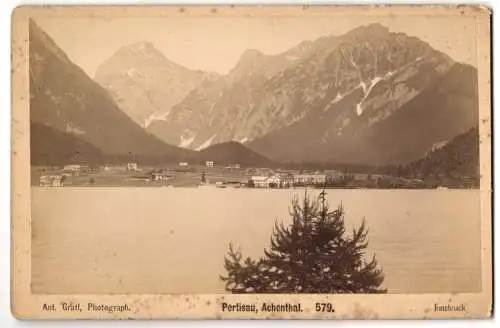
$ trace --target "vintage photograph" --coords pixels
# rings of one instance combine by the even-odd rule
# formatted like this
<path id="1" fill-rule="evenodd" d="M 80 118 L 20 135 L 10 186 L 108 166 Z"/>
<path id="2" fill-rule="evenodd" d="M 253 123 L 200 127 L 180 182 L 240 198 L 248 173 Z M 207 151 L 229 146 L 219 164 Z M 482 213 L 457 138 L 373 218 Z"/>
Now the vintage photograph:
<path id="1" fill-rule="evenodd" d="M 484 224 L 484 197 L 491 197 L 488 156 L 481 144 L 490 142 L 490 121 L 489 94 L 489 85 L 479 86 L 478 63 L 490 52 L 479 52 L 479 30 L 478 15 L 487 16 L 486 10 L 446 11 L 392 15 L 375 8 L 353 14 L 299 7 L 286 14 L 262 8 L 254 12 L 238 7 L 196 9 L 181 7 L 156 15 L 113 10 L 71 11 L 46 9 L 26 18 L 26 96 L 29 116 L 23 122 L 29 145 L 29 165 L 23 173 L 29 181 L 30 254 L 29 291 L 37 295 L 222 294 L 481 294 L 491 284 L 485 255 Z"/>

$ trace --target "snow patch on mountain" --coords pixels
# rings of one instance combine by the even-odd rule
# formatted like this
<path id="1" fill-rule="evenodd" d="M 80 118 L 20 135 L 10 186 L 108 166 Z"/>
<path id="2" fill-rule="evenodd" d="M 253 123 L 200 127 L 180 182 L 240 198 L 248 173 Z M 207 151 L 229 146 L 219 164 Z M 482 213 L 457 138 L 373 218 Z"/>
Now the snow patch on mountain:
<path id="1" fill-rule="evenodd" d="M 346 95 L 350 93 L 351 92 L 349 92 L 342 94 L 338 92 L 335 98 L 331 100 L 329 104 L 326 107 L 325 105 L 324 111 L 327 111 L 330 107 L 332 105 L 342 100 Z"/>
<path id="2" fill-rule="evenodd" d="M 254 139 L 251 138 L 245 137 L 240 139 L 234 138 L 233 137 L 232 141 L 237 142 L 243 144 L 250 142 Z"/>
<path id="3" fill-rule="evenodd" d="M 394 75 L 395 71 L 390 71 L 386 73 L 384 77 L 384 79 L 386 79 Z"/>
<path id="4" fill-rule="evenodd" d="M 187 148 L 191 145 L 194 140 L 196 136 L 197 135 L 193 135 L 192 137 L 185 138 L 182 134 L 181 136 L 181 140 L 179 144 L 179 147 Z"/>
<path id="5" fill-rule="evenodd" d="M 365 82 L 363 81 L 361 81 L 359 85 L 362 89 L 364 94 L 368 93 L 367 92 L 367 87 Z"/>
<path id="6" fill-rule="evenodd" d="M 171 112 L 166 112 L 168 113 L 161 113 L 163 114 L 155 113 L 152 114 L 144 120 L 143 127 L 146 128 L 154 121 L 166 121 L 170 113 Z"/>
<path id="7" fill-rule="evenodd" d="M 138 70 L 134 68 L 131 68 L 127 69 L 124 73 L 125 75 L 130 77 L 137 74 L 138 72 Z"/>
<path id="8" fill-rule="evenodd" d="M 356 109 L 356 113 L 358 116 L 362 115 L 363 111 L 363 109 L 361 105 L 361 102 L 359 102 L 358 104 L 357 102 Z"/>
<path id="9" fill-rule="evenodd" d="M 364 92 L 364 95 L 360 102 L 356 104 L 356 112 L 358 116 L 362 115 L 363 111 L 363 107 L 362 106 L 365 100 L 366 100 L 374 86 L 382 79 L 381 77 L 377 76 L 371 80 L 368 88 L 366 87 L 366 83 L 362 82 L 360 82 L 360 86 L 361 86 Z"/>
<path id="10" fill-rule="evenodd" d="M 70 122 L 66 122 L 65 131 L 67 133 L 77 135 L 85 135 L 85 131 L 82 129 L 74 125 Z"/>
<path id="11" fill-rule="evenodd" d="M 215 134 L 203 143 L 197 148 L 195 149 L 198 151 L 208 147 L 209 146 L 210 146 L 213 140 L 216 136 L 216 134 Z"/>

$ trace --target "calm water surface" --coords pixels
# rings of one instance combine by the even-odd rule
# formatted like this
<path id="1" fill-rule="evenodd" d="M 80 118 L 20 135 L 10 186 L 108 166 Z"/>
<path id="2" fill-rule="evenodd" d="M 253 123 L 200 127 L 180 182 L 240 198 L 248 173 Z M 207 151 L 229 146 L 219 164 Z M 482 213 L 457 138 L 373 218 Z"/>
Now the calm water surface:
<path id="1" fill-rule="evenodd" d="M 259 256 L 268 244 L 275 218 L 289 222 L 288 207 L 294 194 L 304 195 L 301 190 L 266 190 L 199 188 L 45 188 L 32 187 L 32 290 L 36 293 L 97 293 L 223 293 L 225 287 L 218 277 L 224 273 L 223 260 L 230 242 L 241 246 L 244 256 Z M 391 293 L 475 292 L 481 290 L 480 249 L 480 195 L 478 190 L 335 190 L 327 192 L 331 207 L 342 201 L 346 211 L 346 222 L 350 229 L 366 217 L 369 229 L 369 253 L 374 252 L 385 273 L 385 285 Z"/>

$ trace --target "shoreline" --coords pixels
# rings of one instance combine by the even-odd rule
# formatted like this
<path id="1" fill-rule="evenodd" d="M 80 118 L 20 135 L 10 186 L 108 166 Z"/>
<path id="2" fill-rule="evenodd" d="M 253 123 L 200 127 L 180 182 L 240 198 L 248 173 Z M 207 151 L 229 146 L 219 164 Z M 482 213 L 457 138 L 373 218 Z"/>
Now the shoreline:
<path id="1" fill-rule="evenodd" d="M 43 189 L 73 189 L 82 188 L 87 189 L 116 188 L 123 189 L 128 188 L 151 189 L 149 188 L 158 189 L 162 188 L 171 189 L 196 189 L 200 188 L 227 189 L 263 190 L 319 190 L 317 191 L 326 190 L 367 190 L 365 191 L 374 190 L 403 190 L 407 191 L 418 190 L 441 191 L 458 190 L 481 190 L 481 187 L 467 187 L 457 188 L 453 187 L 437 188 L 361 188 L 357 187 L 347 188 L 335 188 L 299 187 L 277 188 L 262 188 L 240 187 L 233 187 L 229 186 L 223 187 L 219 187 L 215 185 L 206 186 L 200 185 L 184 185 L 180 186 L 168 185 L 117 185 L 69 185 L 58 187 L 31 185 L 32 188 Z"/>

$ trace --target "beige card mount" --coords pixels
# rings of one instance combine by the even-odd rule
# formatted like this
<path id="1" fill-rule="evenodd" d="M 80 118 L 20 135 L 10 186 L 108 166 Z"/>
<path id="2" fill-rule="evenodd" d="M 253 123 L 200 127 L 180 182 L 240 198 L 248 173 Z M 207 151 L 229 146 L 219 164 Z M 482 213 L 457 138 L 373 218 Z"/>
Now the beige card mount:
<path id="1" fill-rule="evenodd" d="M 389 319 L 488 318 L 492 314 L 491 107 L 490 9 L 479 6 L 23 6 L 15 9 L 12 18 L 12 313 L 19 319 L 167 319 L 244 319 Z"/>

